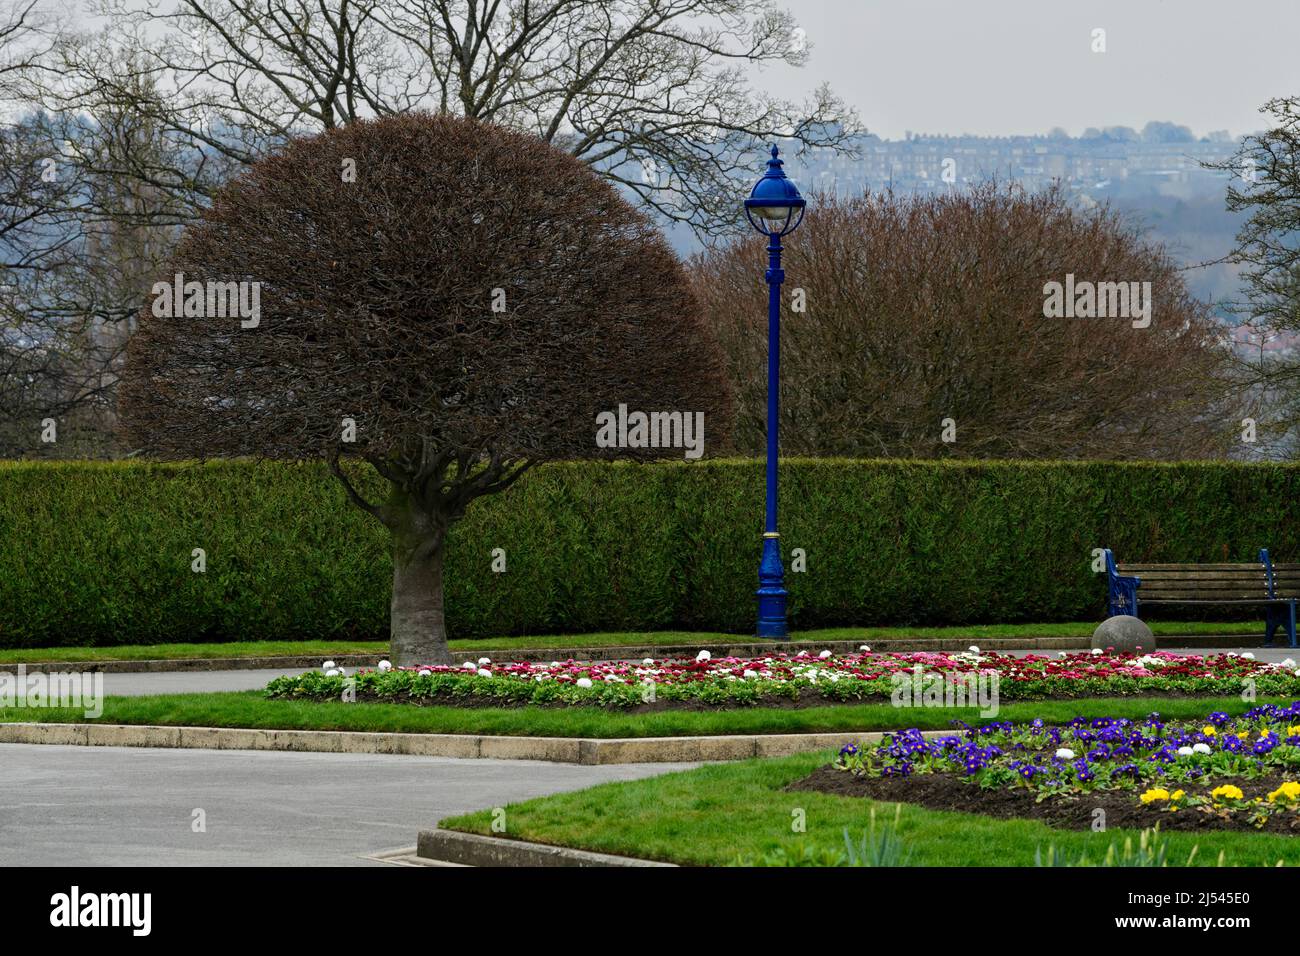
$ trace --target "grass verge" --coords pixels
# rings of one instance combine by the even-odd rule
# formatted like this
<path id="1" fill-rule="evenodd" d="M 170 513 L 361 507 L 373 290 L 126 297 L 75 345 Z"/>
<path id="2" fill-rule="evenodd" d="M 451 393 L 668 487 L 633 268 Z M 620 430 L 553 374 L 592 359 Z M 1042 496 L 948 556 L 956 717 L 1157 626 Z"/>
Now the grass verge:
<path id="1" fill-rule="evenodd" d="M 387 641 L 251 641 L 218 643 L 178 643 L 100 647 L 76 646 L 44 648 L 0 648 L 0 664 L 75 661 L 100 661 L 244 657 L 313 656 L 322 658 L 347 654 L 373 655 L 377 660 L 389 653 Z M 1089 637 L 1097 622 L 1068 623 L 923 627 L 834 628 L 792 632 L 792 641 L 815 641 L 954 640 L 978 644 L 979 640 L 1051 637 Z M 627 646 L 654 646 L 753 643 L 754 636 L 707 632 L 665 631 L 661 632 L 619 632 L 566 635 L 538 635 L 478 640 L 451 640 L 452 651 L 477 652 L 486 649 L 559 648 Z M 1262 642 L 1263 622 L 1149 622 L 1155 635 L 1260 633 Z"/>
<path id="2" fill-rule="evenodd" d="M 896 708 L 887 703 L 826 706 L 797 709 L 752 708 L 721 711 L 667 711 L 644 714 L 628 714 L 585 707 L 563 708 L 418 707 L 405 704 L 322 702 L 267 699 L 258 691 L 105 698 L 101 723 L 417 733 L 608 738 L 780 733 L 845 732 L 847 742 L 854 732 L 910 728 L 947 729 L 953 719 L 979 722 L 976 708 Z M 1011 703 L 1001 706 L 998 720 L 1031 720 L 1039 717 L 1050 723 L 1065 723 L 1076 716 L 1142 718 L 1155 711 L 1170 719 L 1191 719 L 1218 709 L 1234 715 L 1253 707 L 1236 696 L 1176 699 L 1138 698 L 1101 698 Z M 81 708 L 0 708 L 0 722 L 87 722 Z M 1282 698 L 1260 697 L 1258 703 L 1290 703 Z"/>
<path id="3" fill-rule="evenodd" d="M 797 859 L 807 851 L 843 850 L 843 828 L 858 839 L 867 826 L 871 800 L 807 792 L 787 793 L 781 788 L 831 760 L 831 750 L 792 757 L 713 765 L 636 781 L 612 783 L 506 806 L 508 836 L 524 840 L 691 865 L 728 865 L 740 858 L 755 860 L 779 850 Z M 1031 820 L 997 820 L 981 815 L 924 809 L 904 803 L 898 831 L 913 866 L 1034 866 L 1038 847 L 1046 854 L 1050 844 L 1072 857 L 1086 851 L 1092 861 L 1103 857 L 1110 843 L 1122 848 L 1126 836 L 1139 843 L 1136 831 L 1115 829 L 1103 833 L 1059 830 Z M 1222 850 L 1227 865 L 1269 866 L 1300 863 L 1300 839 L 1293 836 L 1226 833 L 1167 833 L 1170 865 L 1184 865 L 1196 846 L 1196 865 L 1215 865 Z M 492 835 L 492 811 L 486 810 L 442 820 L 440 827 Z M 895 804 L 876 803 L 878 821 L 893 821 Z M 807 832 L 792 833 L 792 821 L 801 810 Z"/>

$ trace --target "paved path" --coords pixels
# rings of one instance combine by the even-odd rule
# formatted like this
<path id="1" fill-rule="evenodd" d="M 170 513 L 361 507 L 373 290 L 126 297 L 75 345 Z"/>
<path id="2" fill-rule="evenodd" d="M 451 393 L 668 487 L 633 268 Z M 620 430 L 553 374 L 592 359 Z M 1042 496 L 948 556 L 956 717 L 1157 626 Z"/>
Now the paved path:
<path id="1" fill-rule="evenodd" d="M 143 695 L 263 689 L 273 678 L 287 674 L 296 675 L 305 673 L 307 669 L 270 669 L 178 672 L 104 673 L 104 693 L 109 696 L 136 696 Z M 355 673 L 350 668 L 347 673 Z"/>
<path id="2" fill-rule="evenodd" d="M 1225 653 L 1233 653 L 1237 654 L 1248 653 L 1253 654 L 1258 661 L 1275 663 L 1288 659 L 1300 661 L 1300 649 L 1275 646 L 1271 648 L 1258 647 L 1244 648 L 1191 648 L 1163 647 L 1158 650 L 1163 653 L 1202 655 L 1211 655 Z M 1021 650 L 1000 652 L 1020 656 L 1035 654 L 1051 657 L 1059 656 L 1060 651 L 1034 650 Z"/>
<path id="3" fill-rule="evenodd" d="M 632 779 L 689 768 L 681 764 L 579 766 L 529 761 L 465 760 L 405 756 L 0 745 L 0 868 L 31 865 L 366 865 L 361 856 L 416 843 L 416 833 L 446 816 L 610 781 Z M 205 810 L 206 832 L 192 832 L 193 811 Z"/>

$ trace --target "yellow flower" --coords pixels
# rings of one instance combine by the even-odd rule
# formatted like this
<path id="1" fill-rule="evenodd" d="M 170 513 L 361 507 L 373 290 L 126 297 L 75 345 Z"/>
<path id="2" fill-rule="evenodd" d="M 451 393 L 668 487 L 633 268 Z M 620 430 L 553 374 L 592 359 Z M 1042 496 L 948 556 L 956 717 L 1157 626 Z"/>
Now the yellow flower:
<path id="1" fill-rule="evenodd" d="M 1167 790 L 1160 788 L 1152 788 L 1143 793 L 1140 798 L 1143 804 L 1149 804 L 1158 801 L 1166 801 L 1170 799 L 1170 795 Z"/>
<path id="2" fill-rule="evenodd" d="M 1238 739 L 1244 741 L 1249 739 L 1249 731 L 1242 731 L 1237 734 Z"/>
<path id="3" fill-rule="evenodd" d="M 1300 736 L 1300 725 L 1295 725 L 1287 728 L 1286 736 Z"/>
<path id="4" fill-rule="evenodd" d="M 1185 790 L 1179 789 L 1173 792 L 1170 796 L 1170 800 L 1175 802 L 1181 800 L 1185 795 Z"/>
<path id="5" fill-rule="evenodd" d="M 1280 802 L 1293 802 L 1300 798 L 1300 783 L 1294 782 L 1284 782 L 1278 789 L 1268 794 L 1268 800 L 1273 803 Z"/>
<path id="6" fill-rule="evenodd" d="M 1233 785 L 1224 785 L 1212 790 L 1211 795 L 1214 799 L 1242 799 L 1244 795 L 1240 788 Z"/>
<path id="7" fill-rule="evenodd" d="M 1202 734 L 1206 736 L 1216 736 L 1216 730 L 1214 726 L 1210 725 L 1205 725 L 1202 730 Z"/>

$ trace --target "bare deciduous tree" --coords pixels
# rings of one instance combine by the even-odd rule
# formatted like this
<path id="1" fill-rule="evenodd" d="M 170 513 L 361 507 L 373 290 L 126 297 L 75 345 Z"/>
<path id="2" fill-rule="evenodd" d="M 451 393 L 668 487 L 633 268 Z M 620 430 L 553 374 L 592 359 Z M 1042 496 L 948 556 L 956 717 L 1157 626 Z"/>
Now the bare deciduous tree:
<path id="1" fill-rule="evenodd" d="M 1226 205 L 1229 212 L 1247 214 L 1227 261 L 1240 267 L 1246 301 L 1235 306 L 1258 336 L 1261 346 L 1270 339 L 1293 338 L 1300 333 L 1300 191 L 1300 96 L 1271 99 L 1260 109 L 1270 117 L 1270 129 L 1245 139 L 1235 157 L 1223 163 L 1206 165 L 1228 174 Z M 1267 350 L 1262 347 L 1258 355 L 1250 357 L 1249 382 L 1269 399 L 1269 430 L 1279 436 L 1278 445 L 1291 458 L 1300 450 L 1300 364 L 1293 349 Z"/>
<path id="2" fill-rule="evenodd" d="M 125 149 L 142 158 L 154 133 L 129 113 L 120 112 L 88 117 L 25 114 L 0 128 L 0 405 L 5 412 L 0 428 L 0 455 L 93 456 L 112 455 L 113 393 L 120 359 L 138 311 L 142 285 L 151 277 L 173 244 L 176 224 L 167 225 L 157 191 L 137 178 L 111 175 L 101 157 Z M 41 421 L 56 421 L 58 441 L 46 444 Z"/>
<path id="3" fill-rule="evenodd" d="M 1225 406 L 1231 379 L 1222 329 L 1188 292 L 1174 262 L 1109 212 L 1080 213 L 1057 191 L 1032 195 L 987 184 L 972 191 L 914 198 L 882 194 L 846 200 L 813 199 L 805 224 L 786 241 L 786 309 L 782 329 L 780 433 L 783 451 L 792 454 L 906 457 L 1155 458 L 1223 457 L 1244 410 Z M 763 240 L 755 236 L 699 256 L 693 264 L 694 283 L 725 351 L 738 402 L 736 444 L 743 452 L 761 449 L 765 433 L 766 297 Z M 1071 275 L 1089 282 L 1150 282 L 1153 306 L 1150 328 L 1135 328 L 1127 318 L 1045 318 L 1045 285 Z M 806 297 L 806 313 L 790 310 L 793 294 Z"/>
<path id="4" fill-rule="evenodd" d="M 754 140 L 786 135 L 805 145 L 847 149 L 858 124 L 853 112 L 824 87 L 802 105 L 752 91 L 750 69 L 767 63 L 805 63 L 809 47 L 793 18 L 772 0 L 283 0 L 269 5 L 255 0 L 181 0 L 166 8 L 123 0 L 100 0 L 109 29 L 64 47 L 47 83 L 32 96 L 47 107 L 96 111 L 106 103 L 127 103 L 167 135 L 183 139 L 208 162 L 250 163 L 288 137 L 345 125 L 362 118 L 425 109 L 493 122 L 536 135 L 592 165 L 668 219 L 709 233 L 735 220 L 733 172 L 749 167 Z M 159 167 L 135 170 L 156 185 L 204 196 L 220 179 Z"/>
<path id="5" fill-rule="evenodd" d="M 359 122 L 290 144 L 223 188 L 201 221 L 187 231 L 131 343 L 121 391 L 121 415 L 130 440 L 146 452 L 169 457 L 255 456 L 328 459 L 353 503 L 383 523 L 392 533 L 394 566 L 391 630 L 394 657 L 402 663 L 447 661 L 441 578 L 446 531 L 476 497 L 504 490 L 537 461 L 610 455 L 596 445 L 596 415 L 618 407 L 703 412 L 711 434 L 728 432 L 729 400 L 720 354 L 706 328 L 683 268 L 650 221 L 578 160 L 529 136 L 470 120 L 409 114 Z M 342 458 L 361 458 L 386 480 L 387 497 L 372 501 Z M 202 285 L 181 310 L 161 305 L 177 274 Z M 256 288 L 258 318 L 232 315 L 230 295 L 251 302 Z M 680 450 L 645 448 L 638 456 L 681 455 Z"/>

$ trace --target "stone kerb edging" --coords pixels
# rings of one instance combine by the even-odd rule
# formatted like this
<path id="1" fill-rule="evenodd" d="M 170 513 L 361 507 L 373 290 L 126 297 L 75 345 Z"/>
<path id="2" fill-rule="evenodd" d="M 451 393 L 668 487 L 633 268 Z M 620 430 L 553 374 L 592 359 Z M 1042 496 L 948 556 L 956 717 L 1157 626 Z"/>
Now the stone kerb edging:
<path id="1" fill-rule="evenodd" d="M 419 832 L 416 852 L 419 858 L 468 866 L 482 867 L 675 867 L 676 864 L 625 857 L 568 848 L 441 829 Z"/>
<path id="2" fill-rule="evenodd" d="M 782 756 L 879 740 L 883 732 L 850 730 L 808 734 L 751 734 L 640 738 L 577 738 L 256 729 L 85 723 L 0 723 L 0 743 L 241 750 L 408 755 L 463 758 L 536 760 L 591 765 L 725 761 Z M 931 731 L 928 736 L 951 731 Z"/>

